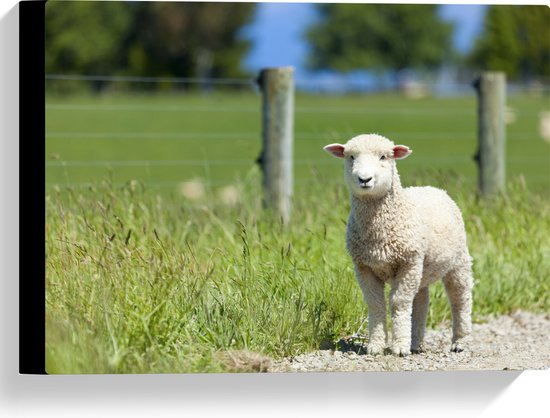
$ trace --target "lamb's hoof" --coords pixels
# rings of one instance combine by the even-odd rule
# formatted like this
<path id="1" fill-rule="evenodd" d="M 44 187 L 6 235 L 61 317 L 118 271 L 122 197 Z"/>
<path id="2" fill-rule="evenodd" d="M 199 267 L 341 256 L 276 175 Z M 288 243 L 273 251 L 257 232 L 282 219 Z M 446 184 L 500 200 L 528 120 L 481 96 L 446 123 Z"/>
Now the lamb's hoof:
<path id="1" fill-rule="evenodd" d="M 452 342 L 451 348 L 451 352 L 459 353 L 464 351 L 464 347 L 461 341 L 460 340 L 453 343 Z"/>
<path id="2" fill-rule="evenodd" d="M 411 354 L 410 348 L 407 346 L 406 348 L 405 346 L 393 345 L 391 348 L 392 354 L 396 355 L 397 356 L 403 357 L 407 356 Z"/>
<path id="3" fill-rule="evenodd" d="M 424 347 L 421 346 L 417 348 L 411 348 L 411 353 L 414 354 L 420 354 L 425 353 L 425 351 Z"/>
<path id="4" fill-rule="evenodd" d="M 378 355 L 382 353 L 384 349 L 384 347 L 382 346 L 372 344 L 368 344 L 367 347 L 366 351 L 368 355 Z"/>

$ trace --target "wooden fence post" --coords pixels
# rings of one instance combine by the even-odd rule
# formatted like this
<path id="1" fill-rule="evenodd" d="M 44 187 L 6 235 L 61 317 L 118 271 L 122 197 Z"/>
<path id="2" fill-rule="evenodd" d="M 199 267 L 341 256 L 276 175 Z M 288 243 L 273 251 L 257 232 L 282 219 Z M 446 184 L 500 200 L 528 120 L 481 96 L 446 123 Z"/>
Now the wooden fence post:
<path id="1" fill-rule="evenodd" d="M 478 141 L 479 145 L 475 158 L 479 168 L 479 186 L 482 196 L 488 196 L 493 195 L 504 190 L 505 184 L 505 113 L 506 91 L 506 78 L 504 73 L 498 72 L 484 72 L 473 82 L 478 98 Z"/>
<path id="2" fill-rule="evenodd" d="M 290 67 L 263 69 L 260 73 L 258 81 L 263 97 L 263 149 L 258 161 L 262 167 L 263 175 L 264 201 L 265 206 L 281 217 L 282 221 L 286 224 L 290 221 L 293 189 L 293 140 L 294 96 L 294 82 L 293 77 L 294 69 Z"/>

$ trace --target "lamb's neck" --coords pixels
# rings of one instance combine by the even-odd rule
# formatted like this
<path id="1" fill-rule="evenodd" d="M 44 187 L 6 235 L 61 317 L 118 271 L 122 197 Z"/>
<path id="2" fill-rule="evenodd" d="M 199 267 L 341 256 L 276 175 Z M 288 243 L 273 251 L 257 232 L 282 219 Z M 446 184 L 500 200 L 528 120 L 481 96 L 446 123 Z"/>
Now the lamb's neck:
<path id="1" fill-rule="evenodd" d="M 367 196 L 359 197 L 352 194 L 351 199 L 352 215 L 355 221 L 364 224 L 368 227 L 372 223 L 374 219 L 390 221 L 396 212 L 396 207 L 403 207 L 402 203 L 404 198 L 403 194 L 403 190 L 400 184 L 396 184 L 394 183 L 391 189 L 383 197 L 371 198 Z"/>

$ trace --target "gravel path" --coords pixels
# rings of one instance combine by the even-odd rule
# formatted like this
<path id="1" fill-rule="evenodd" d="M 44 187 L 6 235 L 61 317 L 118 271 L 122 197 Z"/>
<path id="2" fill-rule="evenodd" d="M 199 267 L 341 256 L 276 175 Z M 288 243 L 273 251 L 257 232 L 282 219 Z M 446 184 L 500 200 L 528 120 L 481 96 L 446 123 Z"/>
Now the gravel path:
<path id="1" fill-rule="evenodd" d="M 275 361 L 269 367 L 269 372 L 308 372 L 331 371 L 409 371 L 432 370 L 509 370 L 546 369 L 550 367 L 550 314 L 536 314 L 519 311 L 512 314 L 499 317 L 482 324 L 474 324 L 472 334 L 469 339 L 466 351 L 459 353 L 450 352 L 451 331 L 449 325 L 435 330 L 427 330 L 425 338 L 425 353 L 411 355 L 403 358 L 390 355 L 373 356 L 349 351 L 324 350 Z"/>

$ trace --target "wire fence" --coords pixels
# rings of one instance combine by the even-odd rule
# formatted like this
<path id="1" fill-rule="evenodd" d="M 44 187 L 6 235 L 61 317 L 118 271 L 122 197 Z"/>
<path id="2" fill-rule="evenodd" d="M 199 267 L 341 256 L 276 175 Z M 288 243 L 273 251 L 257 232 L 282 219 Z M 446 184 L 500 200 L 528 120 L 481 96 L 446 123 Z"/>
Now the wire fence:
<path id="1" fill-rule="evenodd" d="M 132 76 L 114 76 L 92 75 L 78 75 L 56 74 L 45 74 L 45 80 L 81 81 L 121 82 L 140 83 L 151 83 L 155 84 L 162 83 L 187 84 L 210 85 L 225 85 L 248 86 L 253 87 L 257 84 L 254 78 L 203 78 L 181 77 L 154 77 Z"/>
<path id="2" fill-rule="evenodd" d="M 238 165 L 249 166 L 255 163 L 254 161 L 233 159 L 215 160 L 209 159 L 207 160 L 96 160 L 92 161 L 86 160 L 54 161 L 48 161 L 45 165 L 49 168 L 80 167 L 134 167 L 157 166 L 185 166 L 228 165 Z M 319 159 L 294 159 L 294 165 L 308 165 L 312 164 L 319 165 L 333 165 L 335 160 L 329 160 L 325 158 Z M 508 162 L 548 162 L 548 156 L 539 156 L 519 157 L 509 157 Z M 439 162 L 456 162 L 473 160 L 473 157 L 452 155 L 437 158 Z M 423 162 L 428 163 L 434 159 L 431 157 L 415 157 L 418 162 Z"/>
<path id="3" fill-rule="evenodd" d="M 420 143 L 439 142 L 473 141 L 477 133 L 469 127 L 455 127 L 449 130 L 435 130 L 427 125 L 432 120 L 448 116 L 450 110 L 445 106 L 416 106 L 411 102 L 399 105 L 365 101 L 363 106 L 337 105 L 326 105 L 321 96 L 315 105 L 295 105 L 295 115 L 343 116 L 390 117 L 411 117 L 420 122 L 422 130 L 385 131 L 384 135 L 390 137 L 397 136 L 403 141 L 416 141 Z M 216 144 L 239 141 L 257 145 L 261 142 L 261 130 L 246 130 L 238 131 L 214 130 L 215 126 L 209 124 L 201 130 L 183 129 L 173 130 L 168 125 L 165 130 L 150 131 L 126 130 L 103 130 L 98 126 L 90 124 L 76 131 L 59 125 L 46 130 L 46 141 L 62 141 L 65 146 L 81 143 L 89 145 L 98 141 L 113 143 L 128 142 L 132 144 L 158 140 L 185 143 L 193 141 Z M 177 114 L 189 114 L 210 119 L 213 114 L 234 114 L 246 118 L 261 114 L 261 106 L 229 102 L 219 103 L 215 96 L 206 96 L 204 103 L 180 104 L 114 103 L 101 100 L 80 103 L 64 99 L 47 100 L 46 107 L 47 117 L 62 112 L 70 119 L 82 113 L 93 115 L 104 113 L 115 118 L 121 115 L 143 112 L 153 119 L 159 114 L 167 114 L 169 118 L 177 118 Z M 78 158 L 64 159 L 52 152 L 46 162 L 48 177 L 55 179 L 45 185 L 49 188 L 69 187 L 80 188 L 98 186 L 98 182 L 82 181 L 71 181 L 65 170 L 92 169 L 188 167 L 188 173 L 193 173 L 193 168 L 228 167 L 251 167 L 257 163 L 254 159 L 228 158 L 106 158 L 93 155 L 86 159 Z M 258 93 L 257 79 L 162 77 L 92 76 L 48 74 L 45 80 L 59 82 L 90 82 L 148 84 L 168 83 L 189 86 L 243 88 Z M 309 131 L 298 130 L 294 132 L 296 142 L 349 138 L 349 131 L 328 130 L 320 133 L 313 129 Z M 549 164 L 548 155 L 515 155 L 508 157 L 508 163 L 529 164 Z M 331 158 L 294 158 L 294 166 L 335 166 L 338 162 Z M 439 164 L 473 164 L 473 156 L 462 153 L 436 157 Z M 328 91 L 335 89 L 334 85 L 326 85 L 307 80 L 296 80 L 296 86 L 305 90 Z M 161 189 L 179 187 L 183 181 L 152 181 L 142 182 L 148 187 Z M 452 116 L 458 120 L 475 115 L 475 107 L 452 108 Z M 470 83 L 452 83 L 445 86 L 450 90 L 466 92 L 473 97 L 475 93 Z M 508 139 L 511 143 L 531 140 L 533 132 L 527 131 L 516 131 Z M 548 85 L 524 86 L 523 92 L 532 93 L 548 92 Z M 538 121 L 541 112 L 521 109 L 521 117 Z M 430 156 L 414 156 L 417 163 L 429 165 L 434 159 Z M 230 180 L 209 179 L 204 181 L 212 185 L 227 184 Z M 344 93 L 347 88 L 345 82 L 339 82 L 340 90 Z M 296 184 L 307 184 L 311 180 L 297 179 Z M 544 173 L 531 177 L 546 181 Z M 57 173 L 61 170 L 66 172 L 62 181 Z M 425 83 L 422 87 L 429 89 L 435 86 Z M 516 86 L 510 86 L 511 90 L 520 91 Z M 514 110 L 510 110 L 510 117 L 514 118 Z M 466 177 L 474 176 L 470 172 Z"/>
<path id="4" fill-rule="evenodd" d="M 111 105 L 69 104 L 54 104 L 46 106 L 46 110 L 83 111 L 102 111 L 107 112 L 118 111 L 129 112 L 127 111 L 164 112 L 187 112 L 210 113 L 223 113 L 227 112 L 240 113 L 246 112 L 255 113 L 260 113 L 260 108 L 240 106 L 219 106 L 215 107 L 207 106 L 188 106 L 182 105 L 150 107 L 139 105 Z M 295 113 L 336 114 L 361 114 L 382 115 L 390 112 L 395 115 L 410 115 L 430 117 L 447 114 L 447 111 L 437 108 L 419 110 L 404 107 L 402 108 L 386 108 L 382 107 L 374 108 L 365 108 L 359 109 L 351 107 L 326 107 L 322 106 L 314 107 L 295 106 Z M 471 109 L 459 109 L 455 113 L 464 115 L 471 114 Z"/>
<path id="5" fill-rule="evenodd" d="M 46 74 L 44 79 L 52 81 L 92 82 L 109 83 L 129 83 L 155 85 L 162 84 L 188 86 L 201 86 L 207 88 L 214 86 L 246 87 L 259 93 L 258 79 L 254 77 L 240 78 L 215 78 L 193 77 L 165 77 L 97 75 L 57 74 Z M 295 79 L 296 88 L 303 91 L 324 93 L 331 92 L 376 92 L 392 90 L 396 87 L 394 82 L 383 82 L 379 80 L 367 81 L 365 77 L 354 75 L 350 76 L 340 75 L 328 75 L 326 76 L 316 76 L 304 77 Z M 405 81 L 401 87 L 412 90 L 427 89 L 433 92 L 453 94 L 470 94 L 472 87 L 472 83 L 467 81 L 451 81 L 447 79 L 439 79 L 432 76 L 429 81 Z M 508 83 L 507 88 L 509 92 L 550 93 L 550 83 L 546 80 L 542 82 L 536 81 L 528 83 Z"/>
<path id="6" fill-rule="evenodd" d="M 148 140 L 153 139 L 186 140 L 192 139 L 203 140 L 209 140 L 230 141 L 238 139 L 240 140 L 255 141 L 259 140 L 260 136 L 260 132 L 242 132 L 236 133 L 218 132 L 214 133 L 202 132 L 153 132 L 149 133 L 131 132 L 52 132 L 46 134 L 46 138 L 58 138 L 74 140 L 74 141 L 83 140 L 87 141 L 92 140 Z M 454 141 L 473 137 L 471 131 L 457 132 L 450 133 L 448 132 L 395 132 L 389 131 L 385 133 L 389 136 L 394 136 L 398 134 L 401 139 L 405 139 L 419 141 L 432 141 L 436 139 L 439 141 Z M 302 132 L 294 132 L 295 139 L 308 140 L 319 139 L 319 135 L 314 133 Z M 531 134 L 530 132 L 516 132 L 510 140 L 515 141 L 523 141 L 528 139 Z M 348 132 L 332 132 L 326 135 L 341 138 L 347 136 Z"/>

